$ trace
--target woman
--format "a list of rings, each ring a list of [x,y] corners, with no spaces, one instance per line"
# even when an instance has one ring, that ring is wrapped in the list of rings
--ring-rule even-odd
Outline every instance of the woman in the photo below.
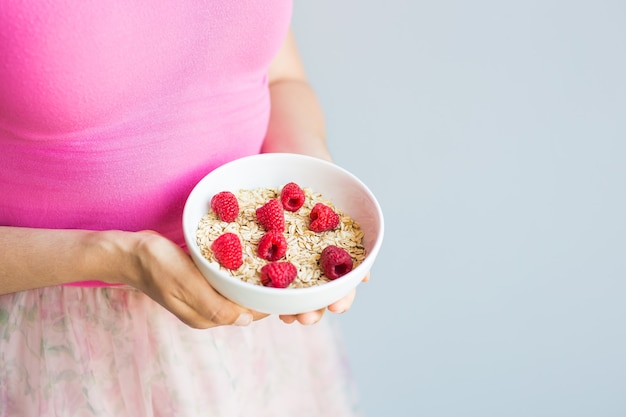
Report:
[[[0,361],[0,415],[173,416],[291,416],[352,415],[354,408],[349,375],[332,327],[324,320],[314,326],[288,326],[284,323],[312,324],[320,321],[324,310],[277,318],[249,311],[221,297],[200,274],[185,252],[180,222],[184,200],[195,183],[209,171],[230,160],[259,152],[296,152],[329,159],[320,107],[306,79],[289,27],[292,2],[263,0],[241,1],[120,2],[111,4],[67,1],[4,5],[0,14],[0,194]],[[354,293],[327,308],[335,313],[349,309]]]

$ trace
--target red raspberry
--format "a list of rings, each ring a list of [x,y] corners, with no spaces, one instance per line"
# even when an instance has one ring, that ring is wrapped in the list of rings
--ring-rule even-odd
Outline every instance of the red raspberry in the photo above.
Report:
[[[235,220],[239,212],[239,207],[238,202],[236,196],[232,193],[228,191],[222,191],[212,197],[210,205],[213,210],[217,215],[220,220],[227,222],[231,222]]]
[[[284,212],[280,202],[276,198],[272,198],[262,206],[256,209],[256,216],[259,224],[267,230],[276,230],[283,232],[285,228],[285,221]]]
[[[258,244],[257,251],[259,257],[271,261],[276,261],[285,256],[287,249],[287,242],[285,236],[279,230],[271,230],[262,236]]]
[[[333,280],[346,274],[352,270],[353,266],[353,261],[349,253],[344,249],[337,246],[332,245],[325,247],[320,256],[319,262],[322,270],[328,279]]]
[[[289,211],[294,212],[301,208],[305,201],[305,193],[298,184],[291,182],[282,187],[280,196],[282,204],[285,210]]]
[[[285,288],[297,277],[297,268],[290,262],[272,262],[263,266],[260,271],[260,276],[262,284],[268,287]]]
[[[317,203],[313,208],[310,213],[310,222],[309,229],[317,233],[333,229],[339,224],[339,215],[333,211],[330,207],[322,203]]]
[[[216,259],[223,267],[232,270],[239,268],[242,264],[242,244],[237,235],[233,233],[228,232],[221,235],[212,243],[211,248]]]

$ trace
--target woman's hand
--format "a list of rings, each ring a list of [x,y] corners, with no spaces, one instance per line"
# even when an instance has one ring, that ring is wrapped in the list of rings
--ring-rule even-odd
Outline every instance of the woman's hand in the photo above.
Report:
[[[288,324],[296,322],[306,325],[317,323],[323,316],[326,309],[334,313],[343,313],[349,310],[353,303],[356,295],[356,288],[341,299],[325,308],[317,310],[317,311],[302,313],[294,315],[280,315],[280,319],[284,322]],[[362,282],[368,282],[370,275],[368,272],[367,275],[363,278]]]
[[[134,233],[134,242],[130,253],[131,261],[129,271],[125,278],[126,283],[140,290],[167,309],[188,325],[195,328],[208,328],[223,325],[248,325],[254,320],[262,318],[266,315],[248,310],[226,299],[211,287],[190,258],[180,247],[159,234],[147,231]]]

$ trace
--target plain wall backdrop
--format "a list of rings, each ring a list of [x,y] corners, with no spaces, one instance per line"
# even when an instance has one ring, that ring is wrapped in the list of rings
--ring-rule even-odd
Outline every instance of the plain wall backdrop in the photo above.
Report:
[[[294,0],[294,28],[310,78],[326,111],[329,143],[337,163],[359,176],[378,197],[386,217],[386,239],[369,283],[361,285],[353,309],[339,318],[367,417],[457,417],[626,416],[626,1],[543,1],[370,1]]]

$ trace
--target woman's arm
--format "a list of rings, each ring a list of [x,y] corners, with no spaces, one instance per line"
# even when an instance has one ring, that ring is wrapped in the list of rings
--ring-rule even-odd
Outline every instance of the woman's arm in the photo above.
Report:
[[[267,135],[262,150],[264,152],[287,152],[305,154],[331,161],[331,156],[326,144],[325,128],[322,110],[315,94],[307,79],[292,32],[290,31],[282,47],[272,63],[269,74],[271,101],[271,114]],[[317,322],[322,316],[325,308],[317,311],[295,315],[285,315],[280,317],[284,322],[289,323],[296,321],[305,324]],[[355,296],[355,290],[327,308],[333,312],[344,312],[350,308]],[[369,274],[363,279],[368,280]]]
[[[329,160],[331,156],[326,146],[324,120],[321,108],[316,96],[307,79],[291,30],[271,65],[269,73],[269,81],[271,100],[271,110],[269,126],[262,152],[288,152],[305,154]]]
[[[154,232],[141,232],[66,230],[7,227],[0,227],[0,295],[13,292],[89,279],[98,280],[114,284],[126,284],[137,288],[162,305],[191,327],[204,328],[227,324],[245,325],[264,316],[247,310],[227,300],[215,291],[197,269],[188,255],[178,246],[164,237]]]
[[[0,294],[8,293],[87,279],[104,280],[112,275],[107,275],[107,269],[113,269],[111,262],[104,262],[108,252],[114,252],[117,245],[123,245],[122,241],[104,238],[112,235],[81,230],[63,230],[8,227],[0,227]]]

